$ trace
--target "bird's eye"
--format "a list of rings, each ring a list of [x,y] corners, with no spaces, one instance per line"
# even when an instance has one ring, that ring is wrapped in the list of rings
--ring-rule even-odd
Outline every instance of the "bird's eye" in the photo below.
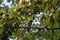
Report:
[[[34,21],[37,22],[37,20]]]

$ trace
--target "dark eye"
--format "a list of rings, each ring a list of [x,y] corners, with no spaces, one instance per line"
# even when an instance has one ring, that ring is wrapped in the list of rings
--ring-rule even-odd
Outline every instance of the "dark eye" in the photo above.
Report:
[[[34,21],[37,22],[37,20]]]

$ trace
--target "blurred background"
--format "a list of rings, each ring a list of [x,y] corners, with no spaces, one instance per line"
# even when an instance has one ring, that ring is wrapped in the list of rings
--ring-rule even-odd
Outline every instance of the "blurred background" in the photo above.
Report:
[[[0,0],[0,40],[60,40],[60,0]]]

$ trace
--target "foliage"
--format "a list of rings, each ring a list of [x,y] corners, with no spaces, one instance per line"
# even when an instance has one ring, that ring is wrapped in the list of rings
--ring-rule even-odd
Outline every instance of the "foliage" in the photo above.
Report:
[[[32,20],[37,17],[34,15],[39,14],[40,12],[43,12],[43,14],[41,16],[38,17],[40,18],[40,24],[39,24],[39,28],[42,27],[43,25],[46,25],[44,26],[44,29],[46,26],[47,28],[60,28],[60,9],[59,8],[60,6],[59,5],[60,5],[60,1],[59,0],[53,0],[53,1],[52,0],[32,0],[32,1],[30,0],[30,1],[26,1],[26,2],[24,2],[21,6],[20,2],[18,2],[19,0],[16,2],[16,4],[14,4],[14,0],[12,0],[13,4],[10,4],[13,5],[14,7],[10,8],[8,6],[0,7],[0,40],[8,40],[8,37],[10,37],[11,36],[14,35],[15,37],[18,37],[18,40],[21,40],[22,39],[22,40],[35,40],[35,39],[38,39],[41,40],[45,38],[46,40],[51,40],[51,31],[50,30],[47,30],[47,32],[42,30],[42,29],[41,32],[40,32],[34,36],[33,36],[34,33],[37,33],[32,31],[36,31],[35,29],[30,32],[28,34],[26,34],[26,31],[28,28],[25,29],[20,29],[20,27],[28,27],[28,24],[30,20]],[[54,37],[55,38],[55,40],[59,40],[59,37],[60,37],[60,32],[59,33],[57,33],[58,31],[56,31],[56,34],[55,33],[56,37]],[[2,0],[0,0],[0,5],[2,3]],[[8,0],[9,3],[11,0]],[[39,38],[42,37],[42,39]],[[17,6],[16,5],[17,4]],[[41,34],[39,35],[39,34]],[[56,38],[57,37],[57,39]],[[58,10],[59,9],[59,10]],[[33,25],[34,26],[34,25]],[[38,25],[37,26],[38,26]],[[46,33],[47,33],[47,34]],[[46,35],[45,35],[46,34]],[[56,35],[57,34],[57,35]],[[45,36],[46,36],[46,37]],[[49,37],[49,38],[48,38]]]

